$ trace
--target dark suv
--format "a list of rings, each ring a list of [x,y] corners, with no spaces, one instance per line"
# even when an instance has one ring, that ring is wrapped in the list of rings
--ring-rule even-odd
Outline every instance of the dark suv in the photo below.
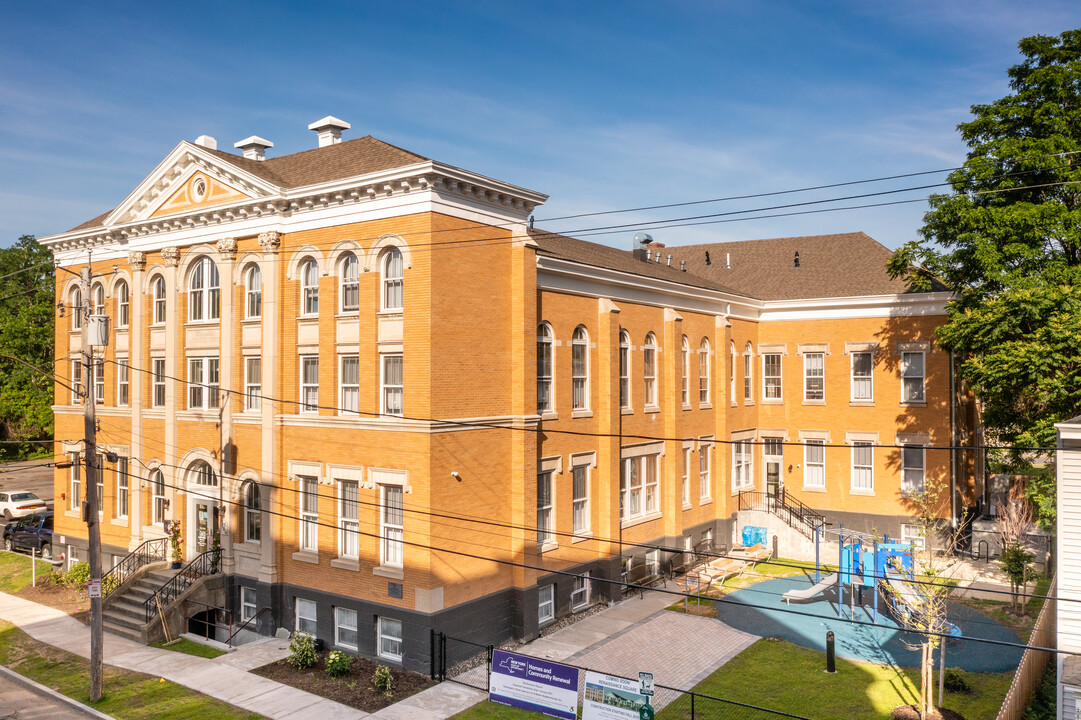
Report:
[[[48,560],[52,558],[53,512],[46,513],[36,513],[7,524],[3,530],[3,543],[6,550],[12,550],[23,549],[28,551],[35,550],[42,559]]]

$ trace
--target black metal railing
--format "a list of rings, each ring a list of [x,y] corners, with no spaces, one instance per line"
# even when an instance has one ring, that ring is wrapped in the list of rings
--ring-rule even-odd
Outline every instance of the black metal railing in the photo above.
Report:
[[[164,561],[167,559],[168,539],[163,537],[146,541],[122,559],[102,577],[102,585],[103,599],[113,592],[142,568],[151,563]]]
[[[206,576],[219,573],[221,550],[210,550],[199,555],[185,566],[170,580],[157,589],[144,603],[145,616],[147,624],[152,621],[157,611],[159,600],[161,608],[166,608],[198,580]]]
[[[265,612],[271,612],[272,608],[269,606],[265,606],[260,609],[250,618],[246,620],[238,627],[234,630],[231,629],[231,633],[227,641],[228,645],[232,647],[233,638],[241,631],[245,629],[249,624],[254,622],[261,615]]]
[[[792,495],[786,490],[779,492],[741,491],[738,496],[740,510],[751,510],[767,512],[780,518],[789,526],[799,530],[810,537],[816,528],[826,525],[825,517]]]

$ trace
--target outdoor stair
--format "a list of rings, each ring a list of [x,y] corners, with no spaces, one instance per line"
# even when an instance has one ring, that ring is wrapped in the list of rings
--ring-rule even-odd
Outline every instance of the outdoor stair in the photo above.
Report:
[[[788,526],[810,539],[814,538],[815,531],[826,525],[825,517],[793,496],[785,489],[778,493],[771,493],[755,491],[741,491],[738,496],[738,509],[766,512],[778,517]]]
[[[171,580],[179,571],[166,567],[152,570],[125,587],[120,595],[110,599],[110,603],[103,613],[103,628],[109,632],[143,643],[142,630],[146,624],[145,603],[160,587]]]

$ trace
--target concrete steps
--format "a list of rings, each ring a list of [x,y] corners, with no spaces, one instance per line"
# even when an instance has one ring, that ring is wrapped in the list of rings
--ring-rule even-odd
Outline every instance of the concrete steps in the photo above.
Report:
[[[142,629],[147,624],[145,602],[152,597],[155,591],[174,577],[178,571],[166,567],[152,570],[135,581],[119,596],[112,599],[103,614],[103,627],[108,631],[127,638],[142,642]]]

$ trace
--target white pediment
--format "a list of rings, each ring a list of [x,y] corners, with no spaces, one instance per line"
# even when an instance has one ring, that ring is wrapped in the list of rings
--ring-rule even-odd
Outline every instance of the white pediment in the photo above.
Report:
[[[165,204],[175,198],[178,192],[198,176],[207,178],[209,186],[229,189],[227,200],[246,201],[280,194],[281,188],[189,142],[182,141],[112,213],[102,222],[105,227],[144,220],[157,215]],[[190,205],[186,210],[198,210],[198,205]]]

